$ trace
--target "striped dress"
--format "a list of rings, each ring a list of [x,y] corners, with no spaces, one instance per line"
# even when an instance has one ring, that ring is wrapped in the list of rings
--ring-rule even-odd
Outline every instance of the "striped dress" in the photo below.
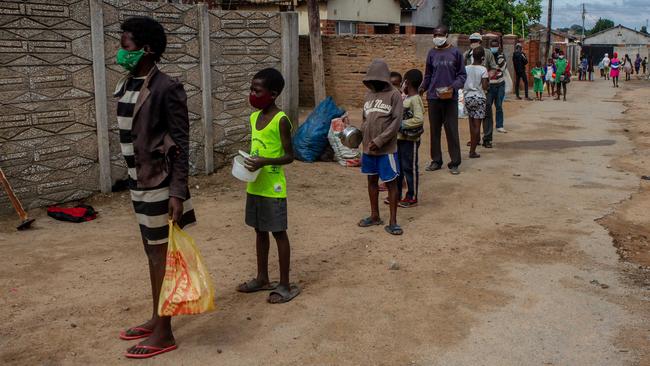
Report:
[[[148,244],[152,245],[168,243],[169,196],[169,179],[157,187],[148,189],[137,189],[137,172],[135,166],[135,160],[132,135],[131,134],[134,109],[141,89],[145,81],[146,77],[127,79],[119,86],[116,95],[119,99],[117,109],[117,113],[121,151],[127,164],[128,172],[128,183],[137,221],[139,225],[143,240]],[[184,208],[182,218],[178,224],[182,228],[195,223],[196,219],[188,189],[187,198],[183,203]]]

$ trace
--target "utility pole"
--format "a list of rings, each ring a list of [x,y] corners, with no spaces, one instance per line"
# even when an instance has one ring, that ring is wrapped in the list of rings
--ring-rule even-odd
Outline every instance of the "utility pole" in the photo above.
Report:
[[[316,105],[326,98],[326,93],[324,75],[324,70],[322,46],[321,31],[318,0],[307,0],[308,10],[309,27],[310,39],[310,44],[313,82],[314,88],[314,100]]]
[[[548,59],[549,51],[551,47],[551,35],[552,13],[552,0],[549,0],[548,10],[547,25],[547,34],[545,54],[545,58],[543,59],[547,60]]]
[[[583,3],[582,6],[582,39],[584,42],[585,34],[585,18],[586,14],[585,3]]]

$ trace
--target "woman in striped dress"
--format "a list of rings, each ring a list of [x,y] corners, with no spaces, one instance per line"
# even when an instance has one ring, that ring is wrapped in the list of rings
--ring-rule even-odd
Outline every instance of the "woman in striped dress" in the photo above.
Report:
[[[188,171],[189,125],[186,96],[182,85],[157,69],[156,65],[166,48],[166,38],[163,27],[153,19],[146,17],[135,17],[126,20],[122,25],[121,47],[117,55],[117,62],[130,73],[118,83],[115,94],[119,99],[117,109],[118,124],[121,150],[128,168],[128,181],[135,214],[148,258],[153,298],[153,312],[150,320],[121,332],[120,338],[125,340],[146,339],[128,349],[126,356],[132,358],[147,358],[176,349],[175,341],[172,333],[170,317],[160,317],[157,313],[158,301],[165,270],[168,235],[168,222],[170,218],[182,227],[195,223],[195,217],[190,198],[187,182]]]

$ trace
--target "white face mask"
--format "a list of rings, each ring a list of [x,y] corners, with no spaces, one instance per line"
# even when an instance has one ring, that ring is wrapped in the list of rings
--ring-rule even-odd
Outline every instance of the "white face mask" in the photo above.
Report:
[[[447,40],[447,36],[443,36],[445,37],[435,37],[433,38],[433,42],[436,47],[441,47],[445,44]]]

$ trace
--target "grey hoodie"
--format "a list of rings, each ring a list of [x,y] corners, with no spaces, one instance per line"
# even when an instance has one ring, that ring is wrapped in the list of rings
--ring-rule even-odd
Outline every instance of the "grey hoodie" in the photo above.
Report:
[[[390,84],[390,72],[387,64],[382,59],[377,59],[372,62],[364,79],[364,83],[368,87],[368,81],[382,81],[386,86],[380,91],[369,90],[365,97],[365,101],[363,109],[363,121],[361,129],[363,133],[363,153],[369,155],[380,155],[391,154],[397,152],[397,135],[401,124],[403,109],[401,93]],[[374,142],[379,148],[373,151],[369,150],[370,142]]]

